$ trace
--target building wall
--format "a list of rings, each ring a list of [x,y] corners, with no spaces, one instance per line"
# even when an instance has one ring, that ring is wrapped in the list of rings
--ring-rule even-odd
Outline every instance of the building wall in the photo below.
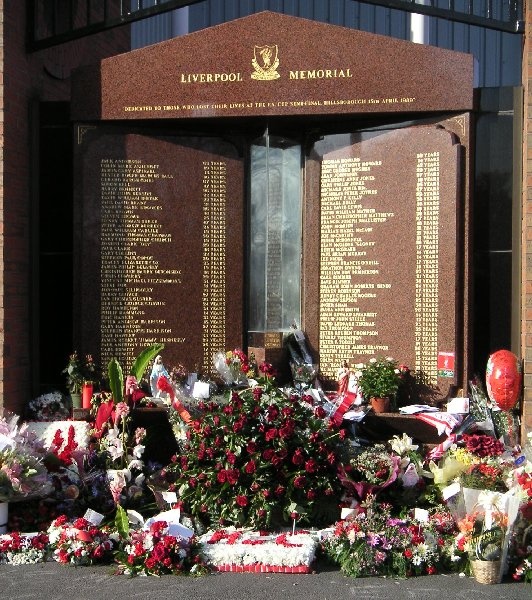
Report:
[[[532,0],[526,0],[526,27],[522,65],[524,94],[523,109],[523,157],[522,236],[521,240],[522,254],[521,339],[524,362],[523,423],[523,433],[532,431]]]
[[[304,2],[297,0],[206,0],[185,8],[160,15],[132,24],[132,48],[138,48],[174,37],[187,31],[192,32],[258,12],[268,10],[401,39],[411,39],[412,15],[407,12],[350,0],[317,0]],[[521,35],[457,23],[444,19],[426,17],[424,21],[424,42],[434,46],[474,54],[477,64],[475,86],[480,87],[520,86]],[[501,10],[500,3],[494,3],[493,10]],[[496,13],[496,17],[503,17]]]
[[[0,84],[0,148],[2,159],[0,163],[0,242],[0,325],[0,407],[19,413],[30,396],[32,347],[36,342],[30,329],[30,305],[34,282],[30,252],[35,230],[36,187],[33,183],[35,167],[30,158],[35,147],[36,113],[32,108],[40,101],[68,101],[70,96],[70,74],[72,69],[81,65],[94,63],[104,57],[126,51],[131,47],[128,27],[118,28],[104,35],[93,36],[47,50],[28,54],[25,47],[26,33],[25,2],[6,2],[0,0],[0,70],[2,77]]]

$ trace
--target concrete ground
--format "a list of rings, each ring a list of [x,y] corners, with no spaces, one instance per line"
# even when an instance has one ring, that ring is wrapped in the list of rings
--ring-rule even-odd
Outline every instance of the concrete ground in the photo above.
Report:
[[[316,573],[307,575],[267,574],[243,574],[221,573],[195,578],[184,576],[142,577],[130,578],[126,576],[112,574],[112,567],[107,566],[87,567],[73,567],[50,562],[40,564],[19,566],[5,565],[0,566],[0,599],[5,600],[108,600],[130,600],[150,598],[161,600],[173,600],[184,598],[191,600],[265,600],[281,598],[300,600],[426,600],[481,600],[485,599],[510,600],[532,600],[532,585],[510,581],[494,585],[481,585],[471,578],[457,575],[437,575],[400,580],[377,578],[354,579],[345,577],[338,571],[328,566],[318,566]]]

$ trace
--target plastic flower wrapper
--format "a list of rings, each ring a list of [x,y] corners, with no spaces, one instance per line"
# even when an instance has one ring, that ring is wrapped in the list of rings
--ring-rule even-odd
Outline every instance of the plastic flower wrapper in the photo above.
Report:
[[[486,490],[477,490],[463,487],[463,494],[466,516],[465,521],[480,522],[481,530],[477,531],[478,537],[472,540],[477,546],[467,548],[470,552],[475,554],[476,558],[482,560],[494,560],[486,556],[486,552],[490,551],[486,545],[492,533],[488,533],[485,537],[481,537],[485,532],[492,532],[496,536],[498,555],[495,559],[501,559],[504,566],[506,562],[512,529],[518,515],[520,502],[519,497],[511,491],[503,493]]]
[[[249,361],[245,353],[238,349],[226,352],[217,352],[213,358],[213,363],[215,368],[225,384],[229,386],[234,385],[248,385],[247,374],[249,370]]]

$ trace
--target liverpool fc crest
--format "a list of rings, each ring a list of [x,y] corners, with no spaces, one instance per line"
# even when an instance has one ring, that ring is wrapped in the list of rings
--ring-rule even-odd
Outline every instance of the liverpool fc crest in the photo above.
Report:
[[[280,76],[277,70],[279,65],[278,50],[278,45],[266,45],[264,46],[254,46],[254,57],[252,61],[252,65],[254,70],[250,77],[257,80],[271,80],[278,79]]]

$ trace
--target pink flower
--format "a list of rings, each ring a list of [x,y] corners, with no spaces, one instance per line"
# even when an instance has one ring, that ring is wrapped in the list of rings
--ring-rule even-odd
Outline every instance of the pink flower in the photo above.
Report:
[[[128,416],[128,415],[130,411],[128,406],[125,402],[121,402],[116,405],[115,410],[115,425],[122,419],[123,419]]]

